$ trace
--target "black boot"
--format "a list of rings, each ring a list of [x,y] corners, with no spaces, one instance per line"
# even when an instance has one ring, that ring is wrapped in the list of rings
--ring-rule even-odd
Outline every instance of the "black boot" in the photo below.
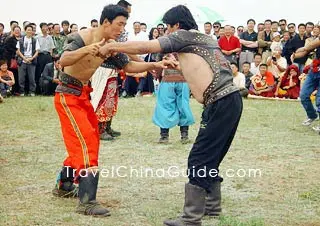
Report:
[[[182,144],[186,144],[190,142],[188,135],[188,132],[189,126],[180,126],[181,138],[181,142]]]
[[[106,131],[106,124],[108,123],[99,122],[98,127],[99,125],[100,140],[110,141],[115,139]]]
[[[110,216],[110,214],[109,210],[104,207],[97,202],[96,200],[96,196],[99,177],[99,173],[97,171],[95,176],[93,173],[87,173],[89,174],[85,177],[79,177],[79,197],[80,201],[78,206],[76,210],[77,213],[99,217],[103,217]]]
[[[207,192],[202,188],[189,183],[185,185],[185,198],[184,211],[183,215],[179,218],[175,220],[168,220],[164,221],[164,225],[171,226],[201,226],[201,220],[204,215],[205,209],[205,199]]]
[[[116,131],[111,128],[112,120],[111,118],[111,120],[106,122],[106,129],[105,127],[106,132],[112,136],[113,137],[119,137],[121,134],[121,132]]]
[[[221,204],[221,182],[218,180],[213,182],[211,193],[208,193],[207,197],[206,198],[205,215],[210,216],[218,216],[220,215],[222,211]]]
[[[73,198],[78,197],[78,187],[74,185],[74,183],[73,168],[69,167],[63,167],[57,178],[57,181],[55,187],[52,191],[53,195],[64,198]]]
[[[160,134],[161,136],[158,143],[163,144],[167,144],[169,141],[169,129],[161,128],[160,129]]]

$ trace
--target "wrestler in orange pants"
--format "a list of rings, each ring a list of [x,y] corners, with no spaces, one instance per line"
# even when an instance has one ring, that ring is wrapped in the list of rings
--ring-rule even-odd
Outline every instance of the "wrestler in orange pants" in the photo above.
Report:
[[[99,140],[99,134],[97,117],[91,104],[89,99],[89,95],[92,91],[92,87],[83,86],[81,96],[71,95],[73,94],[56,93],[54,99],[55,107],[60,119],[61,127],[64,140],[68,154],[68,156],[63,163],[65,167],[70,167],[76,170],[75,179],[79,174],[80,170],[98,166]]]

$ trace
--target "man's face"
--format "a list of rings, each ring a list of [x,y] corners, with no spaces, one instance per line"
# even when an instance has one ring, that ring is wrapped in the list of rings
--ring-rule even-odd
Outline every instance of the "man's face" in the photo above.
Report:
[[[167,30],[168,34],[172,33],[178,30],[179,29],[179,25],[177,24],[176,24],[172,26],[169,24],[167,24]]]
[[[164,26],[162,25],[161,25],[157,26],[157,27],[159,31],[160,35],[164,35]]]
[[[147,30],[147,26],[146,25],[142,25],[140,26],[141,30],[141,31],[146,32]]]
[[[31,27],[27,27],[27,29],[25,31],[27,36],[30,37],[33,35],[33,29]]]
[[[271,29],[271,22],[267,21],[268,22],[265,22],[264,26],[265,30],[270,31]]]
[[[49,25],[51,26],[48,26],[48,34],[50,34],[50,36],[53,32],[53,25]]]
[[[311,33],[313,30],[314,26],[313,26],[309,24],[307,25],[306,26],[306,31],[307,33]]]
[[[278,30],[278,24],[277,23],[273,23],[271,26],[271,30],[274,32],[277,32]]]
[[[221,37],[225,35],[225,31],[224,28],[222,28],[219,30],[219,34],[217,34]]]
[[[320,33],[320,27],[314,27],[313,32],[313,36],[318,37]]]
[[[254,29],[255,23],[253,21],[249,21],[248,25],[247,23],[248,30],[253,30]]]
[[[36,26],[35,25],[31,26],[33,27],[33,37],[36,33]]]
[[[11,26],[11,30],[15,27],[19,25],[17,23],[13,23]]]
[[[64,32],[68,32],[69,28],[69,24],[63,24],[62,27]]]
[[[220,26],[217,24],[213,24],[213,28],[215,33],[218,33],[220,29]]]
[[[287,32],[283,34],[283,40],[288,41],[290,38],[289,32],[288,34]]]
[[[73,25],[71,29],[71,33],[79,32],[78,31],[78,26],[77,25]]]
[[[125,26],[126,26],[127,18],[123,16],[118,16],[111,23],[106,19],[103,24],[104,28],[104,36],[108,39],[117,39],[121,34],[124,30]]]
[[[267,71],[267,67],[265,66],[260,66],[259,69],[261,75],[265,75],[266,71]]]
[[[225,26],[224,31],[225,35],[228,36],[232,35],[232,28],[229,26]]]
[[[242,69],[244,73],[248,73],[250,69],[250,65],[246,63],[244,65],[243,63]]]
[[[98,26],[98,22],[92,22],[91,25],[92,28],[97,28]]]
[[[233,75],[236,75],[238,71],[238,68],[233,64],[231,64],[231,67]]]
[[[137,34],[141,31],[141,27],[140,23],[135,23],[133,26],[133,27],[135,34]]]
[[[286,26],[287,26],[285,21],[281,21],[280,23],[279,21],[280,30],[284,31],[285,29],[286,31]]]
[[[47,34],[48,28],[48,26],[47,25],[43,25],[41,28],[41,30],[43,34]]]
[[[1,24],[0,26],[0,33],[2,33],[4,29],[4,28]]]
[[[258,30],[259,32],[264,30],[264,26],[265,25],[261,24],[259,25],[258,26]]]
[[[21,35],[21,31],[19,27],[18,27],[14,28],[14,29],[13,33],[15,37],[20,37]]]
[[[304,26],[300,26],[298,29],[299,34],[302,35],[305,33],[306,29]]]
[[[294,33],[295,31],[295,26],[292,24],[288,26],[288,30],[290,33]]]
[[[204,28],[206,34],[211,34],[212,27],[211,24],[206,24],[205,23]]]
[[[254,61],[256,65],[259,65],[261,63],[262,59],[262,57],[258,55],[256,57],[255,55]]]
[[[55,25],[53,29],[54,29],[54,34],[59,34],[60,32],[60,25]]]
[[[60,60],[58,60],[54,62],[55,68],[59,70],[61,70],[62,69],[60,64]]]

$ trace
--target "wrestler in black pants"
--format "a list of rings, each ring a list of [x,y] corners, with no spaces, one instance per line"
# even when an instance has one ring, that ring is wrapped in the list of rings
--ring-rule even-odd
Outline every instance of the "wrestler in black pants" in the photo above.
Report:
[[[52,57],[49,52],[45,52],[43,53],[39,53],[39,55],[37,59],[37,63],[35,75],[36,89],[36,94],[41,94],[41,91],[39,81],[42,73],[47,63],[51,63],[53,61],[52,58]]]
[[[206,106],[202,114],[202,119],[198,135],[189,155],[188,161],[189,179],[189,183],[201,187],[210,193],[214,180],[218,180],[222,181],[222,177],[211,177],[209,173],[211,169],[218,170],[221,162],[228,151],[236,132],[243,108],[242,99],[239,92],[235,92],[213,103]],[[198,175],[192,171],[198,172],[198,170],[206,168],[206,177],[202,177],[203,174],[200,170]]]

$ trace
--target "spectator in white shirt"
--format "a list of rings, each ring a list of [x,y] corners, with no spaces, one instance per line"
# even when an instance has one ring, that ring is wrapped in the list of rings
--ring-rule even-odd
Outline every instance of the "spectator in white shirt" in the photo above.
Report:
[[[272,52],[272,56],[267,59],[268,71],[270,71],[273,75],[278,82],[278,80],[281,76],[282,77],[287,67],[287,59],[281,56],[282,51],[281,47],[277,47],[276,46],[275,51]]]
[[[248,95],[248,89],[245,87],[246,83],[245,75],[239,71],[238,65],[235,63],[231,63],[231,67],[233,75],[233,82],[235,85],[235,86],[239,88],[240,95],[243,97],[247,97]]]
[[[250,71],[253,75],[257,75],[259,72],[259,67],[262,61],[262,55],[258,53],[257,52],[254,56],[254,58],[253,62],[252,62],[250,67]]]

